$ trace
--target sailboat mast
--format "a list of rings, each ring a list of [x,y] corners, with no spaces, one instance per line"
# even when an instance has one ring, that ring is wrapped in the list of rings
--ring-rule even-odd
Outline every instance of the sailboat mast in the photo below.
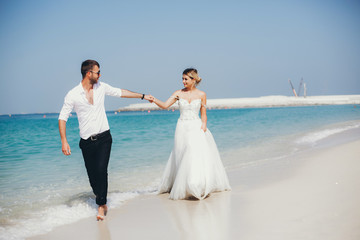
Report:
[[[292,83],[290,79],[288,79],[288,80],[290,84],[295,97],[297,97],[297,95]]]
[[[303,79],[302,77],[299,85],[298,93],[297,91],[298,95],[302,94],[301,93],[301,88],[303,84]]]

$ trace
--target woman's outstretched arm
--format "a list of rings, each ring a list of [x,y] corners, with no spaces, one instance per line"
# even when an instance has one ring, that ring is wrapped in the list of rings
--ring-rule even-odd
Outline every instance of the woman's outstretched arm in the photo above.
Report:
[[[162,102],[162,101],[156,98],[154,98],[153,103],[154,103],[158,106],[163,109],[167,109],[168,108],[176,102],[179,98],[177,93],[179,92],[177,90],[170,98],[165,101],[167,102]]]

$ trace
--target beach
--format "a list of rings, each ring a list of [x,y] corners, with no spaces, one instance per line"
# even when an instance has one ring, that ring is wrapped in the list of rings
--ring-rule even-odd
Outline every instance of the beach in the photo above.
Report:
[[[168,194],[157,195],[153,194],[138,197],[127,202],[117,209],[110,209],[105,221],[101,222],[95,221],[95,216],[84,219],[72,224],[59,227],[47,234],[29,238],[34,240],[47,239],[253,239],[328,239],[355,240],[360,238],[360,191],[358,187],[360,183],[358,172],[360,168],[360,146],[359,129],[333,135],[322,142],[321,146],[298,154],[280,161],[271,161],[261,166],[249,166],[244,168],[228,170],[232,191],[211,194],[208,198],[202,201],[189,201],[185,200],[173,201],[168,199]]]
[[[208,108],[208,127],[214,137],[230,181],[232,191],[213,194],[203,201],[170,201],[167,194],[157,195],[156,191],[173,145],[174,133],[179,111],[141,111],[107,112],[111,133],[114,139],[109,167],[108,215],[103,223],[95,221],[97,206],[89,184],[80,149],[77,117],[73,115],[68,121],[67,134],[73,154],[67,157],[62,155],[57,123],[58,114],[28,114],[0,116],[0,132],[4,140],[0,142],[0,239],[12,240],[21,239],[56,239],[75,238],[102,239],[141,239],[145,238],[172,239],[274,239],[356,239],[359,235],[359,208],[355,205],[359,200],[359,179],[354,172],[359,169],[360,113],[360,108],[354,96],[346,96],[348,105],[334,96],[339,102],[330,106],[318,104],[307,106],[259,107],[255,105],[264,99],[258,98],[246,108],[227,108],[224,104],[220,109]]]
[[[2,74],[0,121],[0,240],[120,239],[173,240],[360,240],[360,44],[360,1],[160,1],[4,1],[0,5],[2,23],[0,39]],[[192,199],[174,201],[169,198],[184,198],[183,192]],[[170,188],[174,191],[164,194],[157,193]],[[102,212],[104,203],[108,209],[106,214]],[[226,190],[212,193],[211,189]],[[90,22],[89,15],[97,17]]]

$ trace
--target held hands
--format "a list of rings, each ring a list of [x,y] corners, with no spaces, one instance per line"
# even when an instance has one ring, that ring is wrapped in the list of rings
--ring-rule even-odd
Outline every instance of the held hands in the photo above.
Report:
[[[151,95],[148,94],[144,96],[144,99],[149,101],[151,104],[153,102],[155,98]]]

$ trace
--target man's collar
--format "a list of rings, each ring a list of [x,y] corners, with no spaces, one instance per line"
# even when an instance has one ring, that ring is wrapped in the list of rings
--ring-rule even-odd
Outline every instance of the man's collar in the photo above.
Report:
[[[96,89],[100,86],[100,81],[97,82],[97,83],[93,85],[93,89],[95,90]],[[80,87],[82,93],[83,91],[85,94],[85,90],[82,84],[82,81],[81,81],[78,86]]]

